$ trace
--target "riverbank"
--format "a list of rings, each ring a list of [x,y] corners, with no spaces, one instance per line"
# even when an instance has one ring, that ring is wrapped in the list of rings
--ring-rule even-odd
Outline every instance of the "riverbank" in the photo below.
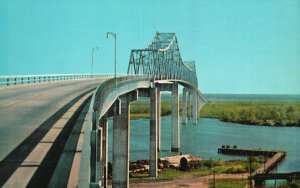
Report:
[[[195,177],[191,175],[189,175],[170,180],[163,180],[165,181],[151,179],[147,180],[130,180],[130,187],[134,188],[138,188],[143,187],[150,188],[154,187],[159,188],[163,188],[167,187],[174,188],[182,187],[197,188],[201,187],[202,188],[214,188],[214,178],[215,180],[215,187],[222,188],[249,188],[248,173],[242,173],[240,174],[219,174],[214,176],[212,175],[203,176],[199,177]],[[283,182],[277,183],[277,187],[284,188],[288,188],[292,187],[299,188],[300,186],[300,181],[294,182]],[[265,187],[271,188],[275,186],[270,185]]]
[[[160,169],[160,172],[157,179],[149,178],[148,173],[136,173],[130,175],[130,187],[180,187],[184,186],[193,187],[212,187],[213,183],[213,179],[215,179],[215,182],[218,187],[239,187],[243,188],[248,183],[247,178],[249,175],[249,160],[231,160],[227,161],[219,160],[200,160],[202,161],[193,162],[189,163],[189,168],[184,171],[178,169],[181,168],[172,167]],[[257,169],[259,165],[258,162],[258,158],[253,158],[252,165],[252,170]]]
[[[270,126],[300,126],[300,102],[286,102],[252,101],[210,101],[202,108],[200,113],[201,117],[214,118],[220,119],[221,121],[228,122],[243,124],[253,125]]]
[[[198,177],[213,175],[215,173],[216,175],[221,174],[240,174],[247,173],[249,176],[250,166],[249,161],[251,161],[251,171],[253,172],[257,170],[260,166],[260,157],[251,157],[251,159],[243,160],[210,160],[192,161],[188,162],[187,167],[173,165],[171,164],[167,165],[168,167],[161,168],[162,165],[159,165],[159,175],[156,180],[160,181],[164,181],[176,179],[180,177],[185,177],[189,176]],[[147,170],[139,171],[135,170],[131,170],[130,174],[130,178],[136,181],[141,180],[145,181],[149,178],[149,174]],[[133,162],[130,164],[134,164],[137,162]],[[145,161],[145,166],[148,166]]]
[[[247,179],[249,175],[249,160],[203,160],[199,158],[201,160],[191,161],[189,162],[187,168],[183,168],[178,166],[168,165],[162,169],[162,165],[159,165],[159,173],[157,178],[153,178],[149,177],[148,171],[137,171],[131,170],[130,175],[130,187],[180,187],[184,186],[195,187],[212,187],[215,178],[215,182],[218,187],[239,187],[243,188],[248,183]],[[256,170],[259,166],[258,157],[252,157],[251,162],[251,167],[252,171]],[[109,187],[112,185],[111,178],[108,182]],[[146,166],[147,160],[141,160]],[[130,164],[135,164],[139,161],[134,161]],[[107,173],[111,174],[110,169]],[[191,158],[195,159],[195,156]],[[186,155],[181,155],[184,157]]]
[[[212,187],[213,183],[214,176],[212,175],[203,176],[199,177],[196,176],[196,177],[191,174],[185,176],[170,180],[150,180],[146,181],[140,180],[131,181],[130,183],[130,187],[137,187],[135,188],[144,187],[154,187],[158,188],[169,187],[189,187],[193,188],[193,187],[197,188],[201,187],[202,188],[207,188]],[[247,184],[247,177],[248,177],[246,173],[242,173],[244,174],[221,174],[215,175],[216,188],[217,187],[227,187],[244,188]]]
[[[200,113],[200,117],[209,118],[213,118],[218,119],[225,122],[229,122],[243,124],[251,125],[270,126],[300,126],[300,102],[295,102],[287,101],[283,102],[265,101],[210,101],[202,107]],[[131,119],[145,118],[149,118],[149,103],[146,101],[139,101],[131,104]],[[162,101],[161,108],[161,116],[171,115],[171,101]]]
[[[131,103],[130,114],[131,119],[148,118],[150,117],[149,112],[149,102],[147,101],[136,101]],[[161,116],[166,116],[171,114],[171,102],[169,101],[161,101]]]

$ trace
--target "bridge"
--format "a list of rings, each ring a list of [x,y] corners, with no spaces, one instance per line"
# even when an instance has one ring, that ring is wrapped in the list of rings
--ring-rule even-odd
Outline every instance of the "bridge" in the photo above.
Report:
[[[160,139],[161,91],[168,91],[172,93],[171,135],[171,151],[180,152],[180,120],[184,125],[191,118],[191,123],[197,123],[198,113],[205,100],[198,88],[198,83],[194,61],[182,61],[175,33],[156,33],[152,43],[144,49],[132,49],[130,57],[127,75],[115,77],[108,75],[44,75],[0,77],[1,82],[0,97],[1,101],[0,106],[0,142],[1,146],[0,161],[0,186],[7,187],[42,187],[46,186],[53,187],[107,187],[108,171],[108,119],[113,118],[112,181],[112,187],[129,187],[130,121],[130,103],[141,97],[150,97],[150,116],[149,175],[154,178],[158,176],[157,161],[161,143]],[[183,86],[182,97],[182,116],[179,118],[179,85]]]

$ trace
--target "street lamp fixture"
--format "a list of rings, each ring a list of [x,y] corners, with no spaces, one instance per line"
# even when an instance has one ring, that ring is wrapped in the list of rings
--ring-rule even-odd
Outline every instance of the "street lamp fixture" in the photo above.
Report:
[[[115,43],[115,52],[114,50],[115,54],[115,76],[114,74],[115,80],[115,91],[117,88],[117,84],[116,71],[117,67],[116,62],[116,38],[117,38],[115,33],[111,32],[107,32],[107,38],[109,38],[109,36],[113,37],[115,40],[114,39]]]
[[[93,68],[94,64],[93,66],[94,56],[94,52],[95,48],[98,52],[99,47],[98,46],[94,47],[92,49],[92,77],[94,77],[94,73]]]

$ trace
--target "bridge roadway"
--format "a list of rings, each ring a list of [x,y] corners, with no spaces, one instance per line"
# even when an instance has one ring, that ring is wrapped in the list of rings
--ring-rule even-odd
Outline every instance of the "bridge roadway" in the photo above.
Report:
[[[34,84],[17,87],[12,86],[12,88],[0,89],[0,161],[4,160],[7,155],[11,152],[35,130],[39,127],[46,121],[51,121],[51,117],[68,103],[82,94],[94,89],[107,78],[96,78],[94,79],[71,80],[65,81],[59,81],[48,83]]]

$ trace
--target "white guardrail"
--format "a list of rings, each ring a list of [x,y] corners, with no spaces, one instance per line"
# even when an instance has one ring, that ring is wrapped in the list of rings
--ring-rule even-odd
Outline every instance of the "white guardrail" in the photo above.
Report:
[[[46,74],[44,75],[16,75],[0,76],[0,87],[3,86],[9,86],[20,85],[36,83],[49,82],[64,80],[84,79],[92,78],[107,77],[111,77],[115,75],[111,74],[64,74]]]

